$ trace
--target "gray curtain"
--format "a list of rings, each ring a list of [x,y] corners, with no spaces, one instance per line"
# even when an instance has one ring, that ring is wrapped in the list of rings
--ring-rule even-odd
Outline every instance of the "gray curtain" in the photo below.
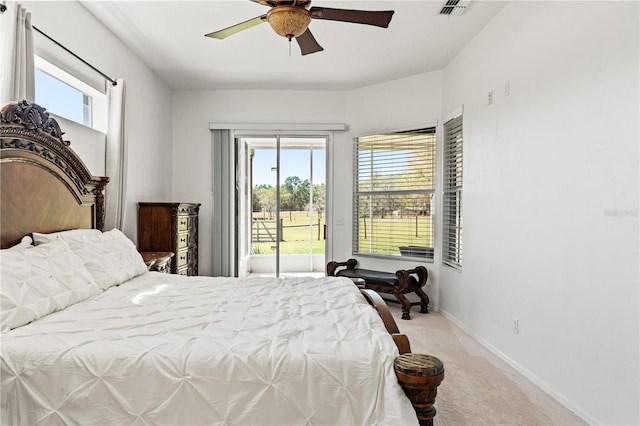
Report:
[[[235,234],[236,230],[235,215],[235,186],[236,182],[235,169],[235,142],[232,137],[231,130],[217,130],[212,130],[212,171],[213,213],[213,254],[212,275],[230,277],[237,275]]]
[[[8,2],[6,11],[0,17],[0,105],[13,101],[17,101],[25,99],[31,102],[35,102],[35,80],[33,34],[30,14],[17,2]]]

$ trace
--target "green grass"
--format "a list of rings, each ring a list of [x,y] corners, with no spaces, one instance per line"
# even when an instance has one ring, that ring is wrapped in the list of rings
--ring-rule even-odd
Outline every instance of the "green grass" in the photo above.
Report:
[[[433,247],[432,226],[432,217],[428,216],[418,216],[420,217],[398,218],[373,218],[373,234],[378,236],[376,240],[371,241],[371,223],[367,218],[366,231],[363,223],[364,219],[360,219],[359,234],[359,253],[383,254],[400,255],[399,246],[412,246]]]
[[[304,211],[299,211],[289,212],[287,211],[280,214],[283,226],[283,241],[280,242],[280,254],[310,254],[309,241],[309,219],[308,212]],[[323,254],[325,251],[325,241],[323,236],[324,216],[320,222],[320,240],[318,240],[318,218],[314,214],[313,239],[313,254]],[[254,254],[275,254],[276,250],[276,242],[252,242],[252,249]],[[263,219],[263,213],[254,213],[254,219]],[[273,216],[272,220],[276,219]],[[274,230],[273,235],[276,235]]]
[[[431,216],[420,216],[418,217],[399,218],[395,217],[382,219],[378,218],[373,218],[373,229],[375,234],[383,237],[371,242],[371,224],[367,219],[367,229],[366,238],[362,218],[360,222],[360,253],[384,254],[399,255],[399,247],[412,245],[427,247],[433,247]],[[283,222],[283,240],[280,244],[280,254],[309,254],[309,218],[307,212],[303,211],[296,212],[281,212],[281,218]],[[323,215],[320,225],[320,241],[318,235],[317,217],[314,217],[313,238],[313,254],[321,254],[325,252],[325,242],[323,236],[323,228],[325,223]],[[252,247],[254,254],[275,254],[276,242],[253,242]],[[254,213],[254,218],[262,220],[262,213]]]

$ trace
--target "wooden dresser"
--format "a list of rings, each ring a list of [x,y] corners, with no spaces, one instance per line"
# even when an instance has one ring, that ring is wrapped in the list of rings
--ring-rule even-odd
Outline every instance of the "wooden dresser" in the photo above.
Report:
[[[198,275],[198,219],[199,203],[149,202],[139,202],[138,207],[138,250],[142,252],[172,252],[176,254],[171,260],[170,272],[185,275]]]

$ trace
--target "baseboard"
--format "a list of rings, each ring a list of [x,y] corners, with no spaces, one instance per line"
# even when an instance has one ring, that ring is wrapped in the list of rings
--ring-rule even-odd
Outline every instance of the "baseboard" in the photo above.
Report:
[[[453,316],[449,314],[446,310],[438,309],[438,312],[493,354],[513,368],[522,375],[569,410],[575,414],[590,425],[601,425],[606,423],[596,420],[582,409],[557,392],[543,380],[526,368],[483,339],[472,332],[462,324]]]

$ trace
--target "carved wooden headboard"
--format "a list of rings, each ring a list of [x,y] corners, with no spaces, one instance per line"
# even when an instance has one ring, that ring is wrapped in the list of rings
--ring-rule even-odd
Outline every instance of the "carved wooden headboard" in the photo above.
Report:
[[[0,238],[1,248],[7,248],[19,242],[22,237],[33,232],[45,233],[78,228],[96,228],[102,230],[104,226],[104,190],[109,178],[92,176],[83,162],[71,148],[69,142],[62,139],[63,134],[57,122],[41,106],[25,101],[4,105],[0,111]]]

